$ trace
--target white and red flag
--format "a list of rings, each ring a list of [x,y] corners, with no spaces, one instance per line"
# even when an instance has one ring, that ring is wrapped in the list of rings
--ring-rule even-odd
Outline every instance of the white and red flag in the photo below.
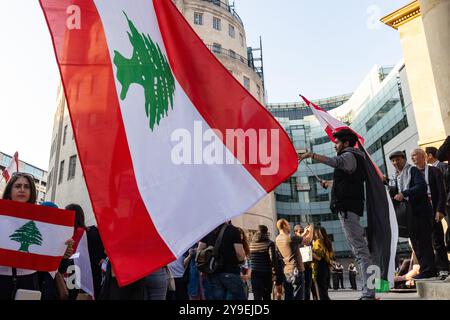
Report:
[[[69,258],[73,259],[74,263],[77,267],[77,272],[79,272],[76,277],[77,288],[82,290],[94,298],[94,291],[93,278],[91,266],[87,236],[87,231],[83,228],[77,228],[74,233],[73,239],[74,243],[73,249],[75,253]]]
[[[0,266],[5,266],[31,270],[52,272],[57,270],[67,248],[66,241],[72,237],[74,222],[74,212],[46,207],[33,205],[9,200],[0,200]]]
[[[3,170],[2,175],[5,179],[5,180],[7,183],[14,173],[19,171],[19,161],[18,152],[15,152],[15,153],[8,167]]]
[[[364,160],[366,176],[366,209],[368,221],[367,236],[373,264],[379,267],[380,271],[380,280],[377,284],[377,291],[389,291],[389,287],[393,287],[394,283],[395,260],[398,238],[398,226],[394,208],[388,191],[383,182],[383,175],[366,150],[365,150],[363,137],[347,125],[336,119],[318,106],[311,102],[305,97],[301,96],[304,101],[318,120],[331,141],[335,141],[332,133],[344,129],[348,129],[353,131],[358,137],[358,143],[357,147],[365,154]]]
[[[194,243],[221,223],[244,213],[296,171],[298,165],[295,150],[288,136],[266,109],[237,81],[209,50],[170,0],[40,0],[51,33],[64,88],[83,172],[102,239],[120,286],[132,283],[181,256]]]

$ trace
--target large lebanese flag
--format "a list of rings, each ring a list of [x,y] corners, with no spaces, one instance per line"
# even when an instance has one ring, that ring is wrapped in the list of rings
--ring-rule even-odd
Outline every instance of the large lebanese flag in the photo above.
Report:
[[[18,172],[19,168],[19,163],[18,152],[15,152],[15,153],[10,163],[7,168],[6,168],[2,171],[2,175],[7,183],[9,180],[15,172]]]
[[[0,200],[0,266],[5,266],[31,270],[52,272],[57,270],[63,257],[67,247],[68,246],[64,243],[72,237],[74,225],[74,212],[70,211],[57,209],[9,200]]]
[[[272,116],[236,81],[207,48],[170,0],[40,0],[51,32],[76,139],[78,151],[92,204],[102,239],[120,285],[126,285],[173,261],[219,224],[245,212],[297,170],[297,160],[295,150],[287,135]],[[227,129],[242,129],[244,133],[253,132],[259,139],[251,151],[244,135],[239,136],[235,145],[224,143]],[[209,146],[203,150],[206,154],[214,149],[207,161],[202,161],[202,143],[194,138],[203,137]],[[191,150],[180,148],[180,142],[185,136],[194,137]],[[219,164],[219,158],[235,161],[234,165]],[[180,159],[193,158],[193,164],[180,164]]]
[[[367,232],[367,238],[373,264],[378,266],[380,271],[379,276],[376,280],[376,290],[384,293],[394,286],[395,260],[398,238],[398,225],[393,204],[388,191],[383,182],[383,175],[364,147],[364,138],[347,125],[339,121],[303,96],[301,96],[304,101],[311,110],[320,123],[332,142],[334,142],[333,132],[345,129],[351,129],[359,139],[357,147],[365,154],[364,162],[366,177],[366,206],[368,223]]]

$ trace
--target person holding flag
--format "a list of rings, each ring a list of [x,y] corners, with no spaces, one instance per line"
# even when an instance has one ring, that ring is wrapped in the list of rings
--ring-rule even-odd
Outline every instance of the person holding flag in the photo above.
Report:
[[[3,237],[0,247],[2,261],[12,262],[15,264],[6,264],[0,263],[0,300],[10,300],[15,299],[15,295],[18,289],[36,291],[43,290],[39,284],[39,279],[37,271],[45,271],[40,268],[47,268],[55,259],[44,255],[47,251],[43,250],[40,258],[38,253],[32,255],[32,258],[23,256],[30,253],[27,248],[19,249],[20,253],[13,250],[7,250],[7,245],[5,248],[5,238]],[[7,200],[24,204],[36,205],[36,188],[33,176],[29,174],[20,172],[15,172],[10,178],[2,196],[2,200]],[[32,245],[41,246],[46,241],[44,236],[40,233],[35,221],[30,221],[7,238],[20,243],[28,246]],[[14,219],[14,215],[5,215],[7,212],[1,212],[3,220],[2,231],[4,233],[8,225],[13,225],[17,220]],[[55,256],[56,260],[72,255],[73,251],[73,239],[69,239],[63,244],[68,246],[62,256]],[[23,263],[25,259],[33,260],[32,268],[26,268],[12,267],[19,263]],[[64,230],[60,232],[52,230],[52,227],[48,227],[49,233],[43,233],[46,235],[65,234]],[[58,243],[62,241],[56,238],[51,240]],[[27,220],[23,215],[21,220]],[[43,211],[38,212],[45,215]],[[48,214],[47,217],[47,219],[52,214]],[[70,214],[67,219],[70,221]],[[49,272],[52,270],[45,270]]]
[[[367,282],[369,277],[368,270],[372,263],[371,256],[367,242],[364,236],[364,229],[360,223],[360,219],[363,215],[364,211],[365,192],[364,185],[366,175],[363,161],[365,157],[364,153],[355,147],[358,138],[352,130],[348,129],[343,129],[333,133],[337,155],[336,157],[331,158],[313,153],[306,153],[300,156],[300,161],[310,158],[318,162],[325,164],[334,168],[334,179],[333,184],[329,181],[321,181],[321,185],[325,188],[329,188],[332,184],[330,207],[333,213],[338,213],[347,240],[359,265],[362,274],[363,282],[363,294],[361,300],[375,300],[375,291],[373,286],[369,286]]]

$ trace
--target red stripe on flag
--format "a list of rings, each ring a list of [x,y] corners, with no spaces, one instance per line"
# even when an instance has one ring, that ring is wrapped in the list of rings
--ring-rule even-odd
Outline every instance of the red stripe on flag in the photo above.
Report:
[[[27,203],[23,203],[15,201],[7,200],[0,200],[0,215],[14,217],[29,220],[37,221],[51,224],[64,226],[69,227],[73,227],[74,225],[75,215],[74,211],[63,210],[49,207],[45,206],[40,206]]]
[[[8,173],[7,169],[4,169],[2,173],[2,174],[5,179],[5,180],[7,184],[10,178],[9,171]]]
[[[158,233],[147,211],[138,189],[115,86],[114,77],[105,34],[100,17],[92,0],[40,0],[51,34],[60,70],[81,164],[100,233],[120,285],[128,285],[176,259]],[[77,5],[81,12],[81,29],[67,30],[66,23],[68,16],[65,11],[72,5]]]
[[[268,166],[258,160],[256,164],[243,163],[247,170],[267,192],[271,191],[297,170],[298,165],[296,152],[288,136],[284,130],[273,117],[229,72],[215,57],[203,42],[171,1],[153,1],[159,24],[172,69],[178,81],[198,111],[211,128],[219,130],[225,139],[227,129],[241,129],[245,131],[249,129],[272,129],[279,130],[279,155],[272,155],[272,161],[279,161],[279,171],[273,175],[261,175],[261,169]],[[238,151],[230,150],[237,159]],[[271,148],[269,140],[268,147],[270,153]],[[246,153],[248,160],[248,149]]]
[[[0,265],[5,266],[18,268],[31,270],[51,272],[58,270],[58,268],[63,257],[64,256],[58,256],[58,257],[42,255],[35,254],[5,249],[0,248]]]

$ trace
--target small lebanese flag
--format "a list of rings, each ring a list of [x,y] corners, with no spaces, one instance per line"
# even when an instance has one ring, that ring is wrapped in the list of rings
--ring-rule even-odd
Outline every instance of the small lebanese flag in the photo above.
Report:
[[[2,175],[5,178],[6,184],[15,172],[18,172],[19,168],[19,163],[18,152],[16,152],[13,157],[8,167],[3,170]]]
[[[79,275],[76,276],[78,288],[90,295],[94,298],[94,289],[92,272],[87,239],[87,233],[85,229],[81,228],[76,228],[73,238],[74,242],[74,255],[70,258],[74,260],[74,264],[78,267]]]
[[[40,0],[51,33],[72,123],[83,172],[102,239],[120,286],[127,285],[174,261],[206,234],[222,223],[244,213],[296,171],[298,164],[295,150],[287,134],[270,114],[228,71],[209,50],[170,0]]]
[[[65,242],[71,238],[73,233],[74,219],[74,212],[46,207],[33,205],[9,200],[0,200],[0,265],[5,266],[31,270],[52,272],[57,270],[66,250],[67,246]]]

